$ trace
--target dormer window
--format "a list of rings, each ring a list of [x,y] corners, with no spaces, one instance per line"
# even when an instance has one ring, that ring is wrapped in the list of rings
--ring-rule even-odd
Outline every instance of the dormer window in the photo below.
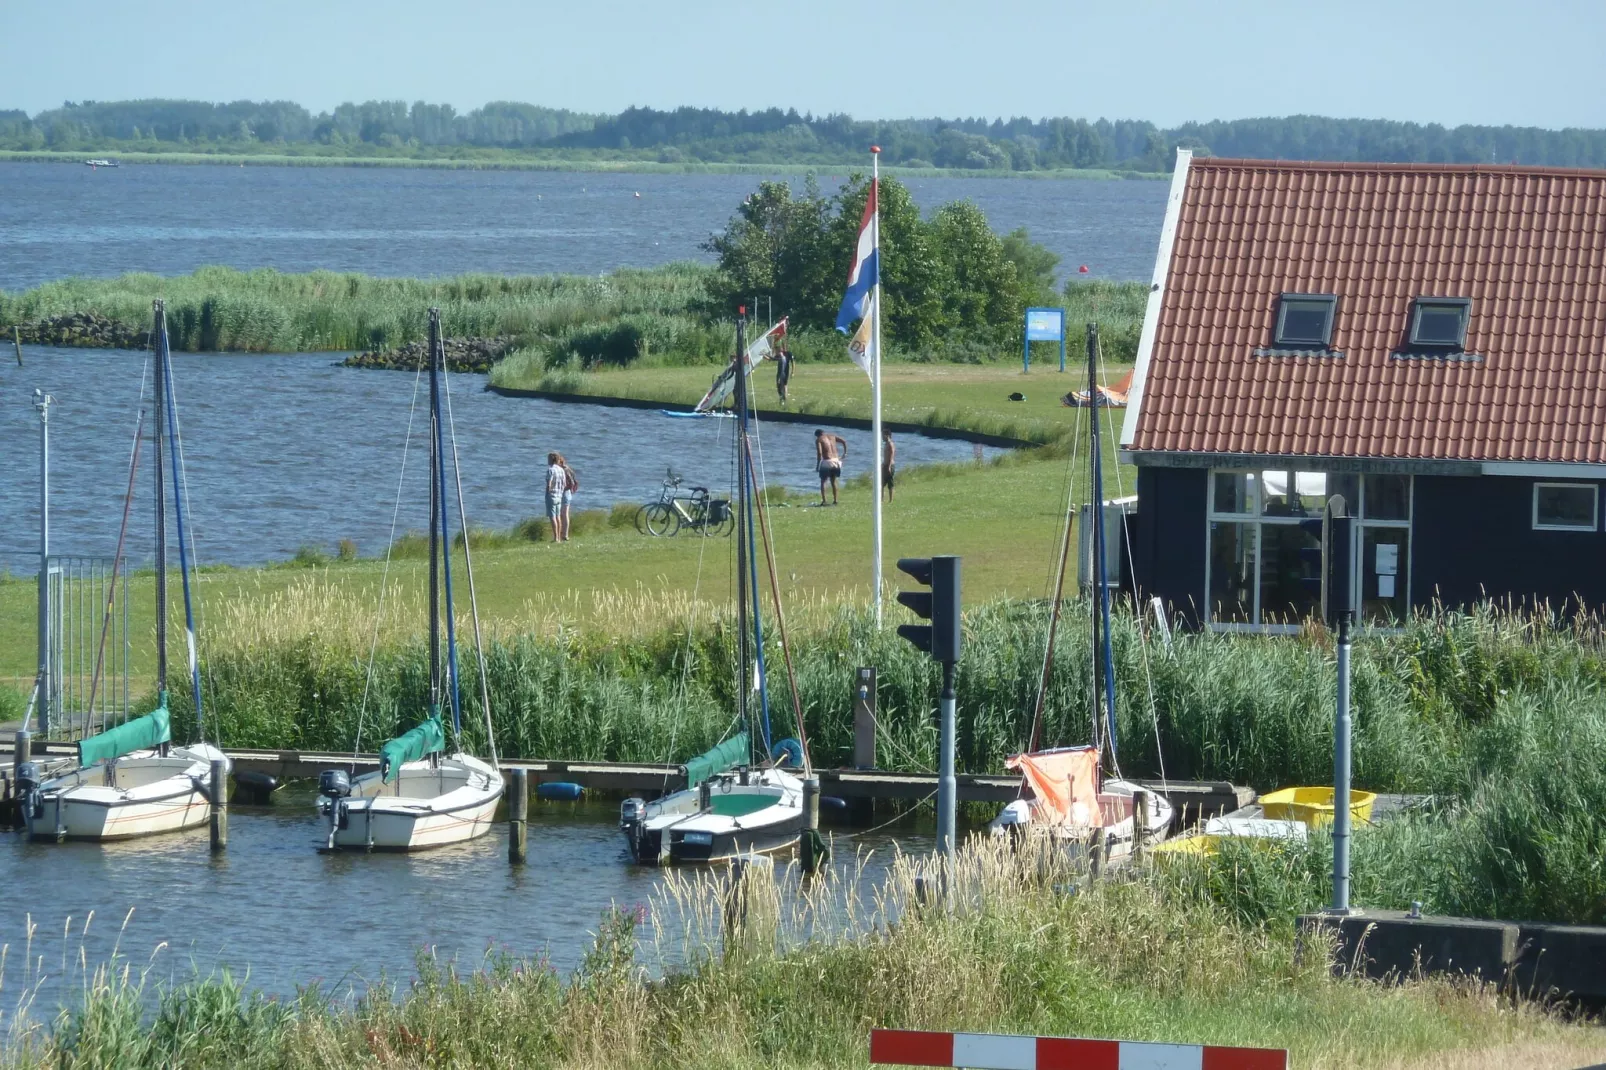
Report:
[[[1336,295],[1285,293],[1280,296],[1274,343],[1277,348],[1326,350],[1331,344],[1334,317],[1336,306]]]
[[[1471,302],[1464,298],[1435,298],[1421,297],[1413,302],[1410,323],[1409,343],[1411,347],[1428,350],[1460,351],[1464,349]]]

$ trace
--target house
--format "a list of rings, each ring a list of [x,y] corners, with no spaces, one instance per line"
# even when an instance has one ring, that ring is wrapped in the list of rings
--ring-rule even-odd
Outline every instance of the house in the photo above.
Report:
[[[1140,598],[1159,597],[1184,619],[1217,628],[1273,631],[1295,627],[1319,606],[1320,541],[1301,520],[1320,516],[1327,497],[1341,493],[1356,524],[1359,596],[1366,620],[1383,624],[1431,603],[1467,604],[1486,598],[1606,608],[1606,546],[1601,499],[1606,480],[1606,172],[1475,165],[1315,163],[1193,158],[1178,154],[1121,437],[1122,459],[1138,466],[1138,506],[1131,532],[1131,574]]]

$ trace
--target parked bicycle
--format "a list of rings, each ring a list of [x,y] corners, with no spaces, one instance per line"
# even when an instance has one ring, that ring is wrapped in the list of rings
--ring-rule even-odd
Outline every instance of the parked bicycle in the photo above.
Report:
[[[713,498],[708,488],[692,486],[686,494],[677,493],[683,481],[671,468],[666,474],[659,500],[642,505],[636,513],[635,522],[638,531],[655,536],[675,536],[685,527],[707,536],[729,536],[735,529],[734,513],[729,498]]]

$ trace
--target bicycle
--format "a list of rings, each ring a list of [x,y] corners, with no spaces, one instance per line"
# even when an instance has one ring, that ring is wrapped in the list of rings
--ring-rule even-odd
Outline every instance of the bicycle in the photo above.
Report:
[[[667,472],[659,500],[645,504],[638,509],[635,520],[637,531],[659,537],[676,535],[684,526],[699,531],[704,535],[727,536],[735,530],[735,517],[729,499],[711,497],[709,488],[692,486],[689,494],[676,494],[683,480],[671,470]]]

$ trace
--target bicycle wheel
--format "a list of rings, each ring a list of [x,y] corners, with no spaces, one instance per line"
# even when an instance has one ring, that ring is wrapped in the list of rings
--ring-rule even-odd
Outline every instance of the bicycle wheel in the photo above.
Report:
[[[639,506],[634,515],[633,522],[635,530],[640,534],[645,535],[649,534],[646,523],[646,516],[648,511],[652,508],[654,503],[647,503]]]
[[[665,503],[652,503],[645,508],[644,521],[648,532],[655,536],[672,536],[677,532],[680,525],[678,513]]]
[[[713,537],[728,537],[735,531],[736,525],[733,511],[727,508],[724,512],[721,519],[712,521],[705,525],[704,534]]]

